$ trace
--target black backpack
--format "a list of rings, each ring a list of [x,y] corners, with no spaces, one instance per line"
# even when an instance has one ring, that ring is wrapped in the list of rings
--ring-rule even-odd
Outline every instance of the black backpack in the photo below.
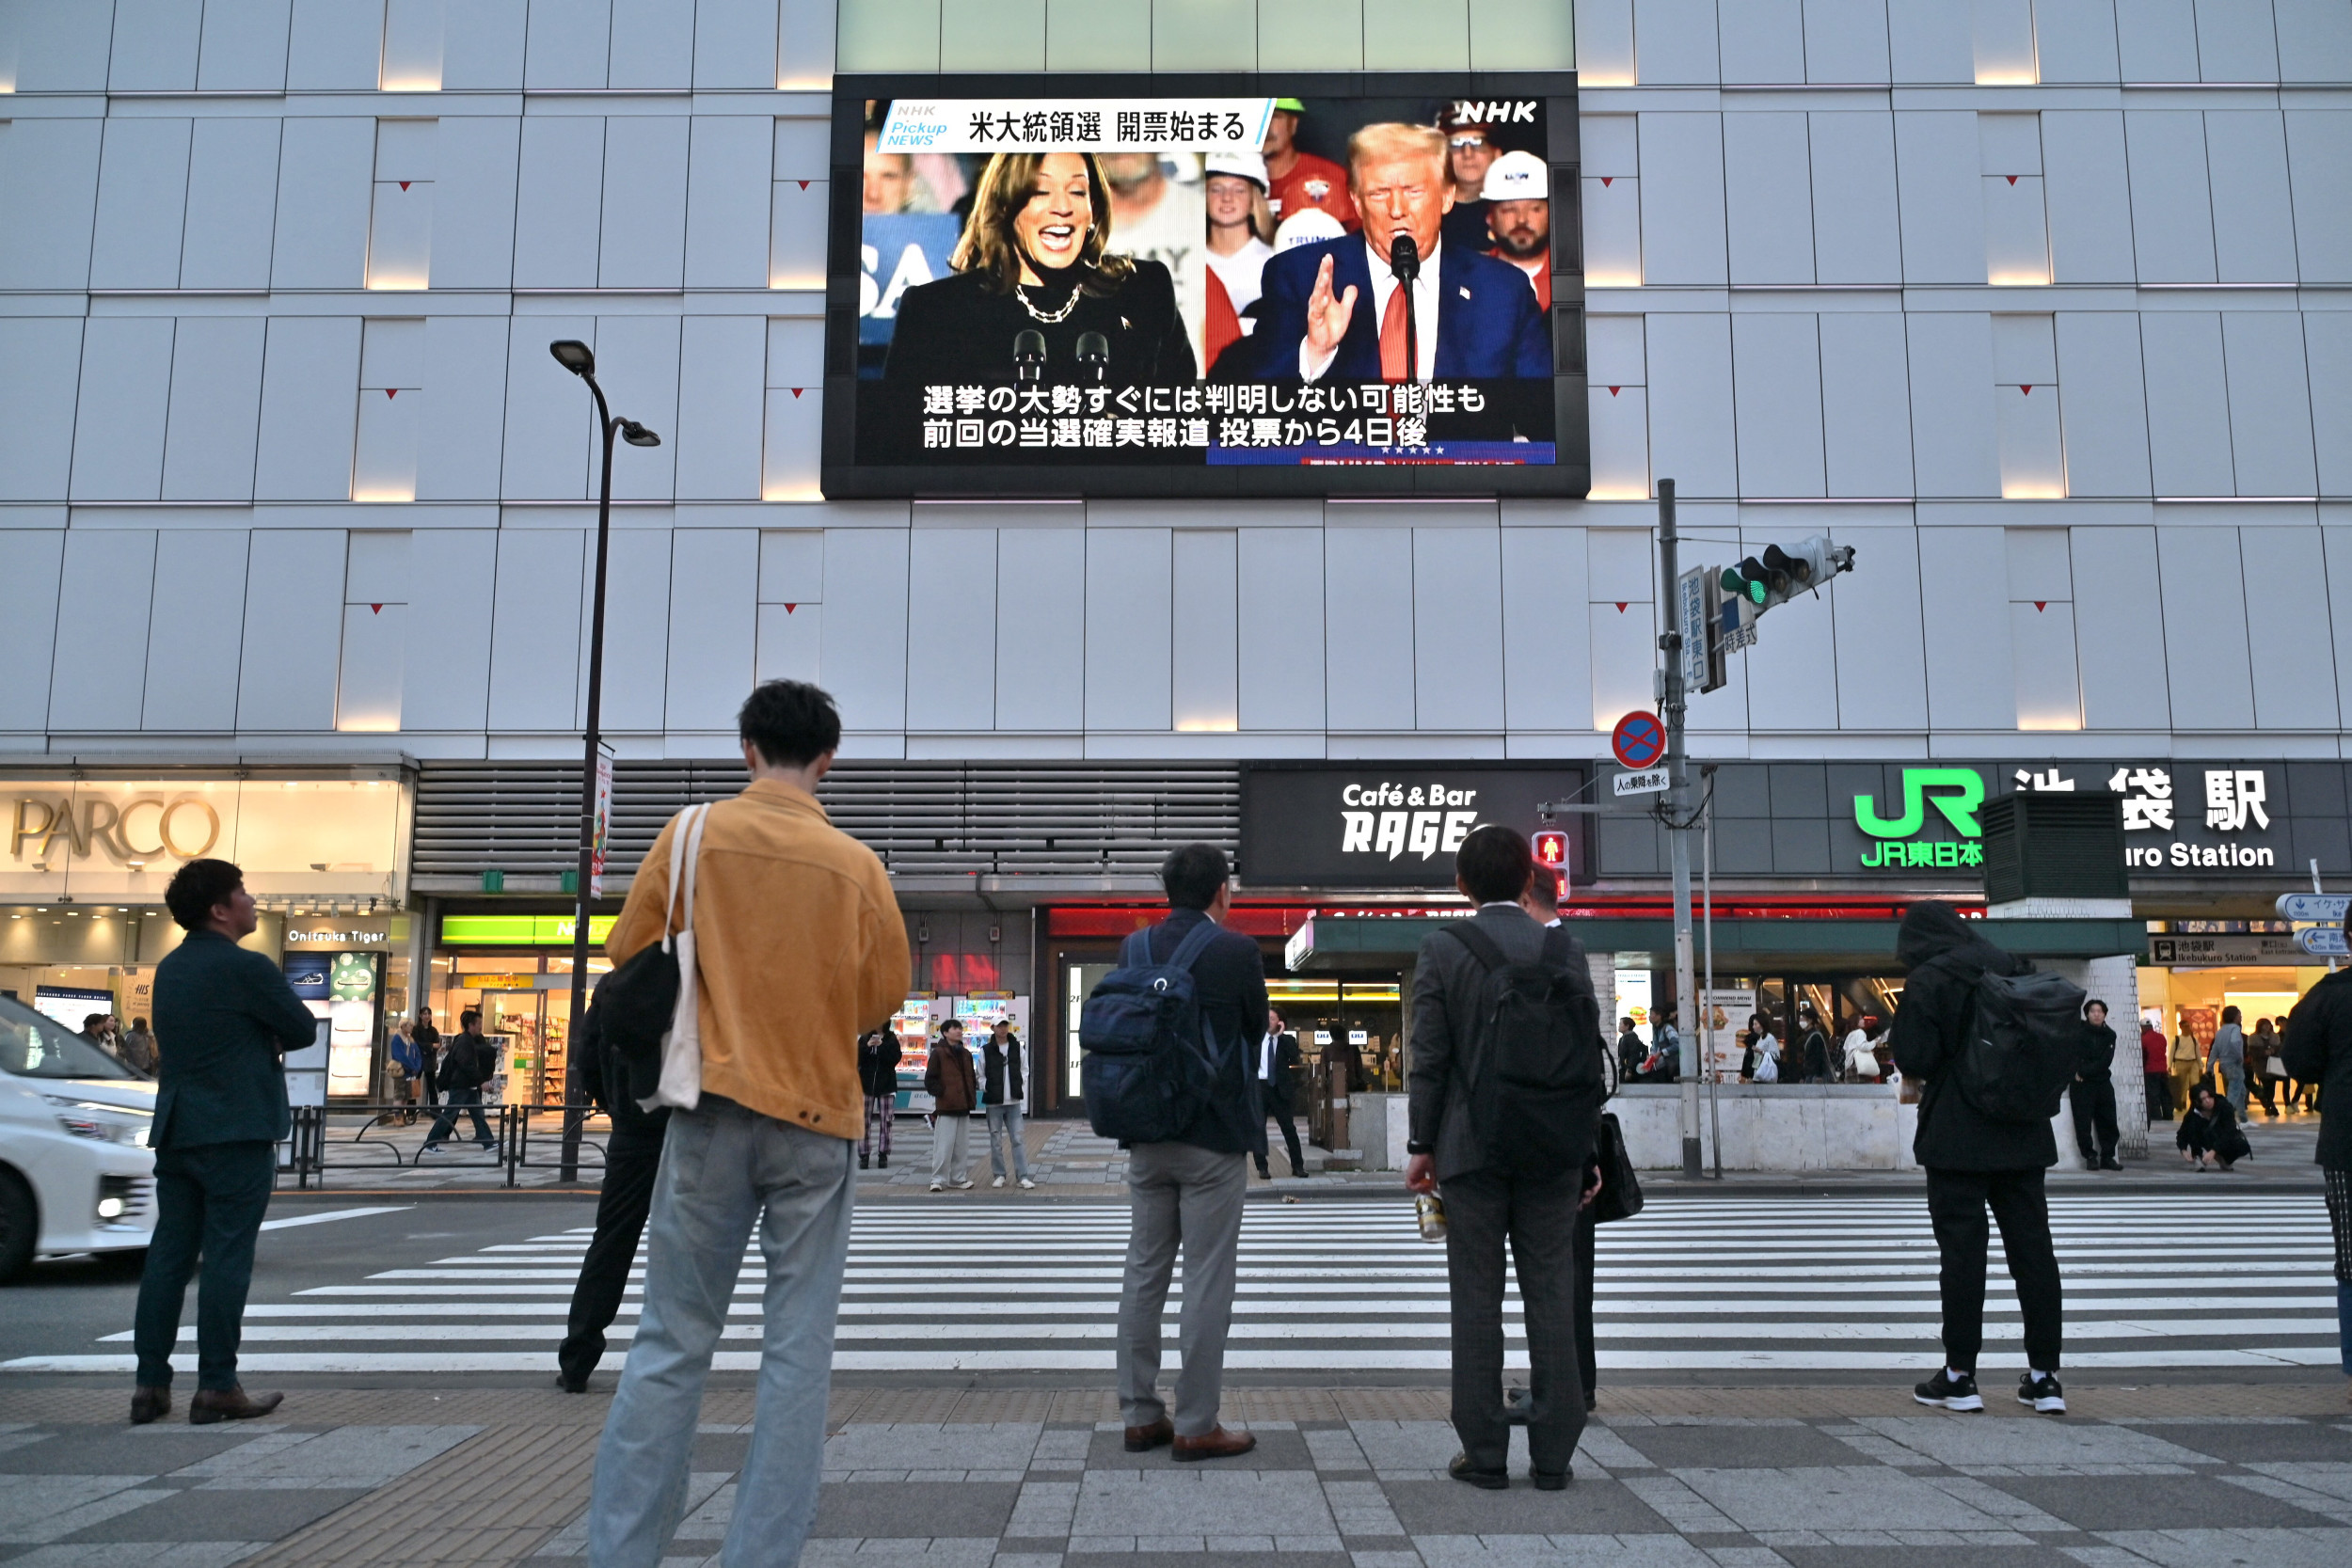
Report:
[[[1463,943],[1486,973],[1473,1017],[1475,1037],[1484,1042],[1478,1081],[1471,1085],[1471,1117],[1493,1164],[1515,1176],[1546,1177],[1578,1173],[1594,1151],[1601,1106],[1608,1094],[1597,998],[1569,967],[1566,935],[1559,927],[1546,929],[1541,956],[1533,962],[1511,962],[1488,935],[1463,920],[1444,927]]]
[[[1164,964],[1151,962],[1148,929],[1136,930],[1122,945],[1120,965],[1099,981],[1083,1005],[1080,1025],[1082,1096],[1095,1134],[1128,1144],[1169,1141],[1188,1128],[1206,1107],[1215,1078],[1216,1047],[1195,997],[1191,966],[1220,928],[1206,919],[1190,931]]]
[[[1952,1076],[1964,1101],[1990,1121],[2026,1125],[2046,1122],[2058,1112],[2063,1095],[2081,1066],[2085,991],[2058,975],[2030,970],[2015,975],[1980,974],[1974,985],[1963,1045]]]

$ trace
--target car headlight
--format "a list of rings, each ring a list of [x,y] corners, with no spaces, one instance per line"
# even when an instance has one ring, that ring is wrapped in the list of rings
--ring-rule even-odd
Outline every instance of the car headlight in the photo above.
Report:
[[[43,1096],[63,1130],[73,1135],[98,1141],[146,1148],[153,1120],[152,1114],[56,1096]]]

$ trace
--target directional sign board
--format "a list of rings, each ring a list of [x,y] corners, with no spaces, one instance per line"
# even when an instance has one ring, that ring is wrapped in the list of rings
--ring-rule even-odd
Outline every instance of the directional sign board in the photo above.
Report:
[[[1661,768],[1645,770],[1622,773],[1613,777],[1613,790],[1617,798],[1663,791],[1670,787],[1670,774],[1668,769]]]
[[[2352,895],[2295,894],[2280,895],[2275,905],[2280,917],[2287,920],[2342,923],[2352,907]]]
[[[2346,932],[2340,927],[2324,927],[2301,929],[2296,933],[2296,942],[2303,951],[2315,957],[2335,958],[2352,957],[2352,943],[2347,943]]]
[[[1637,710],[1627,714],[1619,720],[1613,733],[1613,750],[1617,761],[1629,770],[1638,771],[1649,768],[1662,760],[1667,742],[1666,728],[1657,714]]]

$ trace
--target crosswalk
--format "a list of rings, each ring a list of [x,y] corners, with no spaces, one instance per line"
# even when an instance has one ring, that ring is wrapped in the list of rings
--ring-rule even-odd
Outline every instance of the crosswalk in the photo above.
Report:
[[[1919,1198],[1860,1196],[1804,1200],[1654,1199],[1642,1216],[1601,1229],[1597,1270],[1597,1332],[1603,1372],[1862,1372],[1933,1366],[1937,1355],[1936,1255]],[[2076,1369],[2244,1369],[2333,1365],[2339,1354],[2328,1222],[2316,1196],[2056,1196],[2051,1205],[2066,1285],[2066,1364]],[[836,1338],[835,1370],[866,1373],[1110,1371],[1128,1217],[1122,1205],[1018,1205],[965,1201],[872,1205],[856,1215]],[[1227,1367],[1260,1374],[1439,1373],[1450,1364],[1444,1248],[1422,1243],[1401,1201],[1347,1200],[1248,1206]],[[249,1306],[242,1363],[249,1372],[551,1372],[572,1282],[590,1233],[585,1227],[510,1241]],[[715,1366],[746,1370],[757,1365],[764,1274],[755,1249],[747,1255]],[[2022,1328],[1995,1235],[1984,1365],[2022,1367]],[[116,1333],[88,1354],[18,1357],[0,1370],[127,1370],[128,1333]],[[1509,1361],[1525,1366],[1525,1335],[1516,1294],[1505,1305]],[[625,1348],[642,1295],[643,1254],[612,1341]],[[1167,1325],[1174,1337],[1181,1275]]]

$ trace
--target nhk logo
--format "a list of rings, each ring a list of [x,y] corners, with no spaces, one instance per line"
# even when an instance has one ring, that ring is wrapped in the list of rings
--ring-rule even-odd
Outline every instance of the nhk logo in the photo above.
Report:
[[[1350,784],[1341,791],[1344,807],[1434,808],[1430,809],[1343,810],[1342,853],[1383,854],[1391,861],[1409,851],[1425,860],[1439,852],[1454,853],[1477,822],[1477,813],[1471,806],[1477,791],[1431,784],[1423,787],[1383,782],[1371,785]]]
[[[1955,868],[1983,864],[1978,812],[1985,795],[1981,776],[1972,768],[1903,768],[1902,814],[1891,820],[1879,815],[1874,796],[1856,796],[1853,803],[1856,823],[1864,832],[1881,841],[1863,853],[1860,863],[1868,868]],[[1966,842],[1898,843],[1921,832],[1931,804]]]

